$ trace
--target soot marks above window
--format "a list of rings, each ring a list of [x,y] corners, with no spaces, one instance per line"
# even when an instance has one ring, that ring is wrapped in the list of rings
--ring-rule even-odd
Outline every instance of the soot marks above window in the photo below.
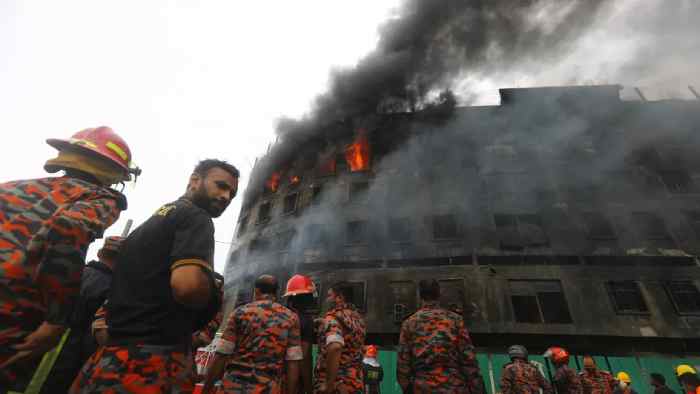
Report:
[[[572,319],[569,310],[561,285],[560,281],[554,280],[537,281],[531,280],[509,280],[509,285],[512,303],[516,321],[526,323],[568,324],[572,323]]]

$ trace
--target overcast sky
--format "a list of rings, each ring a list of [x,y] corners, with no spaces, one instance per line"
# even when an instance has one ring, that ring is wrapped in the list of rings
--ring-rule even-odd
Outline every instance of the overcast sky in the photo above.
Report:
[[[400,5],[400,0],[202,1],[63,1],[0,0],[0,132],[4,138],[0,158],[0,181],[46,176],[42,164],[55,153],[44,141],[50,137],[66,138],[80,129],[108,124],[129,142],[136,164],[144,170],[136,185],[126,186],[129,208],[105,235],[119,234],[128,218],[140,224],[159,206],[183,194],[188,176],[198,160],[211,157],[229,160],[241,169],[241,196],[256,157],[262,155],[274,137],[274,121],[281,116],[298,117],[309,111],[314,96],[326,90],[329,72],[334,67],[349,67],[374,48],[378,39],[377,28]],[[533,58],[499,72],[491,62],[466,71],[452,83],[462,104],[498,104],[498,88],[572,84],[620,83],[626,86],[622,97],[635,99],[633,86],[640,86],[651,99],[678,98],[691,99],[687,84],[700,89],[700,0],[615,0],[556,62]],[[221,218],[215,220],[217,245],[215,267],[222,272],[242,200],[238,197]],[[102,243],[98,240],[90,250],[91,258]]]
[[[42,164],[55,153],[44,141],[50,137],[66,138],[80,129],[102,125],[113,127],[129,143],[136,164],[144,169],[135,186],[126,187],[129,208],[105,235],[119,234],[130,217],[139,225],[161,204],[174,200],[184,192],[187,179],[197,161],[211,156],[232,162],[242,171],[241,194],[256,156],[261,155],[274,137],[274,120],[282,115],[297,116],[307,111],[314,96],[323,91],[332,66],[349,66],[376,45],[378,24],[387,17],[398,0],[346,1],[315,0],[287,1],[59,1],[4,0],[0,2],[0,128],[4,140],[0,164],[0,181],[46,176]],[[242,200],[238,197],[216,222],[216,241],[230,242]],[[217,243],[215,267],[223,273],[228,244]],[[97,241],[90,251],[91,258],[102,241]]]

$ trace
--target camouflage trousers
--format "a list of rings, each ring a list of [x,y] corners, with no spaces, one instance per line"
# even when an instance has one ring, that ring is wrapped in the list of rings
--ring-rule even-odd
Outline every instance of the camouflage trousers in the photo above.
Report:
[[[71,387],[70,394],[86,393],[123,394],[129,393],[138,394],[154,394],[158,393],[181,394],[192,393],[194,388],[194,371],[193,358],[190,351],[183,351],[181,346],[130,345],[126,346],[113,346],[101,347],[86,363]]]

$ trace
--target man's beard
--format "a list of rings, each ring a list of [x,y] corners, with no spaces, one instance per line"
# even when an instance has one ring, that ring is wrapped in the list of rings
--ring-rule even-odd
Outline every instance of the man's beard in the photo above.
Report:
[[[200,187],[200,189],[195,192],[193,196],[193,203],[199,207],[203,209],[209,213],[211,217],[216,218],[220,216],[224,212],[227,207],[227,204],[222,206],[222,205],[215,204],[215,200],[208,196],[204,187]]]

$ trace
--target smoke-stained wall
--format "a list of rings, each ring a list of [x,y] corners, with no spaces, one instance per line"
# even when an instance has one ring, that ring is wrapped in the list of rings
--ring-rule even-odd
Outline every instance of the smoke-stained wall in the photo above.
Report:
[[[263,272],[275,273],[283,281],[296,272],[311,274],[324,290],[333,281],[343,279],[358,282],[358,300],[367,316],[371,333],[396,333],[401,319],[417,307],[415,286],[420,278],[440,278],[447,289],[444,303],[466,315],[475,333],[530,333],[576,335],[691,337],[700,325],[695,312],[680,313],[664,290],[669,282],[688,282],[697,289],[700,274],[694,256],[699,252],[700,221],[698,143],[700,120],[698,101],[620,102],[618,86],[607,86],[500,90],[501,106],[454,108],[448,104],[420,112],[355,117],[332,125],[318,133],[263,178],[262,186],[251,182],[242,210],[226,274],[229,297],[247,291],[252,278]],[[348,165],[348,149],[366,132],[371,160],[369,170],[352,172]],[[613,294],[640,293],[646,310],[629,313],[619,309]],[[609,282],[637,283],[633,288],[609,289]],[[280,180],[274,193],[269,186],[273,172]],[[559,294],[558,298],[539,300],[537,294]]]

